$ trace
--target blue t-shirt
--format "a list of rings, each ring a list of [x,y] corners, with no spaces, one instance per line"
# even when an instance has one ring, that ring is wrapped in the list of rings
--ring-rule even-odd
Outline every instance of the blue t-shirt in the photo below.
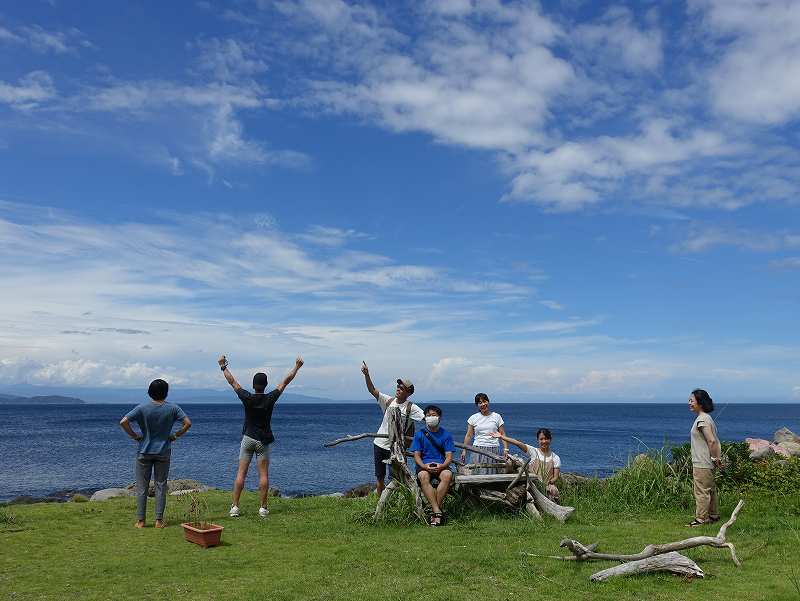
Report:
[[[435,432],[425,429],[418,431],[414,436],[413,441],[409,449],[412,452],[420,451],[422,462],[426,464],[433,463],[441,464],[445,462],[445,457],[434,445],[425,434],[426,433],[437,442],[440,447],[446,452],[455,452],[455,447],[454,442],[451,434],[441,427]]]
[[[177,421],[181,421],[187,416],[178,405],[167,402],[160,404],[152,402],[147,402],[137,406],[126,415],[129,421],[137,423],[143,437],[139,444],[139,454],[162,454],[170,449],[170,437],[173,424]]]

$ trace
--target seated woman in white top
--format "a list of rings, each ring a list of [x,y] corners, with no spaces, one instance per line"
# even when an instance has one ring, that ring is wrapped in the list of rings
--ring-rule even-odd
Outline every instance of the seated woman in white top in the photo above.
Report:
[[[468,426],[464,441],[465,446],[469,444],[475,447],[505,457],[508,451],[508,444],[504,442],[502,453],[501,451],[499,441],[492,437],[490,433],[498,431],[505,435],[504,421],[500,414],[491,411],[489,397],[484,393],[478,393],[475,397],[475,403],[479,411],[468,418]],[[484,464],[494,462],[489,457],[473,452],[471,452],[469,464]],[[498,469],[492,468],[475,468],[471,473],[476,474],[483,474],[496,473]],[[461,452],[461,462],[465,461],[466,455],[466,449]]]
[[[537,432],[538,448],[530,446],[523,442],[506,436],[500,432],[494,432],[490,435],[507,443],[513,444],[531,456],[532,460],[529,469],[531,474],[546,485],[547,496],[553,501],[558,502],[560,495],[559,491],[555,484],[560,476],[561,462],[559,456],[550,449],[552,434],[548,428],[540,428]]]

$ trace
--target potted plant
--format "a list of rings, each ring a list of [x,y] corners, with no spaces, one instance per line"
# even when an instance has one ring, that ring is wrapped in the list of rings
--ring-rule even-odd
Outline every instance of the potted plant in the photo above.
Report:
[[[182,523],[186,540],[206,548],[213,546],[219,545],[223,527],[212,523],[208,521],[209,510],[207,501],[204,495],[198,491],[189,491],[183,495],[187,501],[188,505],[186,513],[187,521]]]

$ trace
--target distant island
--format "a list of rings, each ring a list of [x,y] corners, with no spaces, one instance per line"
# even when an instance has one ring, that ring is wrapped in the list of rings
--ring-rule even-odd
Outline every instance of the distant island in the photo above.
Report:
[[[86,402],[80,398],[57,395],[46,395],[29,397],[14,395],[0,394],[0,404],[51,405],[59,404],[76,405],[86,404]]]

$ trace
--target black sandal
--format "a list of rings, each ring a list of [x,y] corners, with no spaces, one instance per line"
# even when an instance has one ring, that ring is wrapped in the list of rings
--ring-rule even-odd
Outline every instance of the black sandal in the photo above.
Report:
[[[705,521],[701,521],[696,519],[694,519],[686,525],[689,527],[697,527],[705,525],[709,523],[710,522]]]
[[[437,527],[441,526],[442,520],[442,513],[440,512],[434,512],[436,513],[432,513],[429,524],[432,527]]]

